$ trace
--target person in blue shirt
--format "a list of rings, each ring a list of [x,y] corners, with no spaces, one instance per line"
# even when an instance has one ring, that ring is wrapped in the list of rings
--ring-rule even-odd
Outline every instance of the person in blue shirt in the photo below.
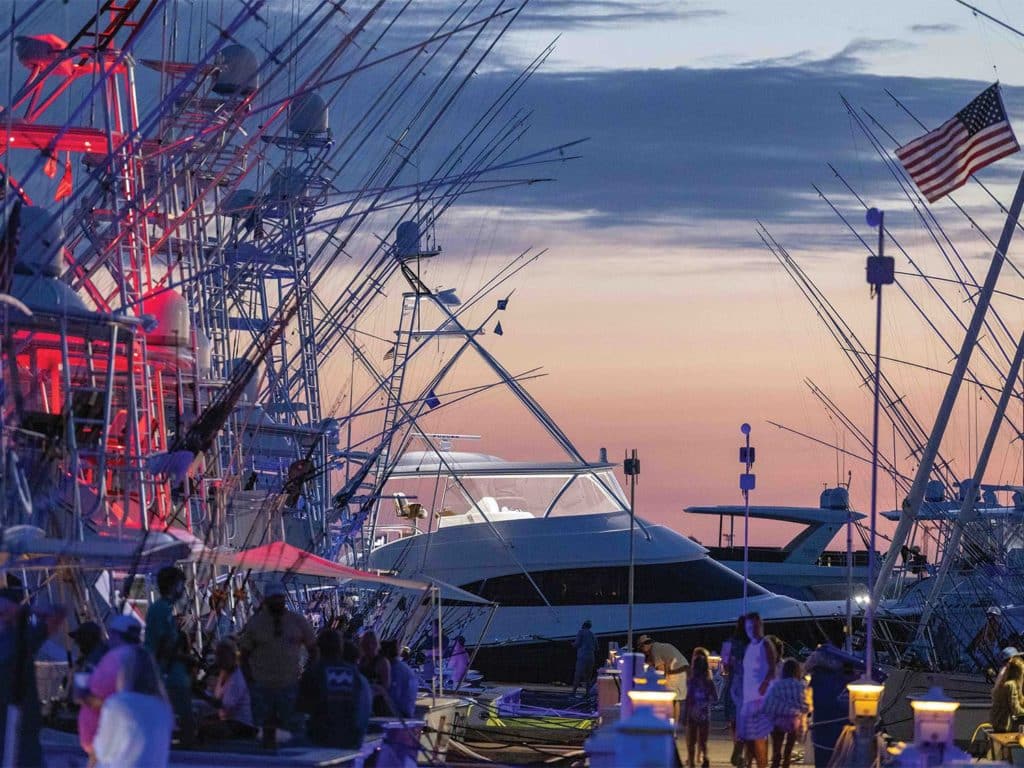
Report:
[[[397,639],[385,640],[381,645],[382,652],[391,664],[391,677],[389,691],[392,706],[396,715],[405,718],[410,718],[414,715],[418,688],[418,678],[414,671],[400,657]]]
[[[369,723],[372,707],[371,683],[360,673],[357,663],[360,653],[352,643],[344,643],[337,632],[325,629],[317,639],[318,657],[305,671],[300,682],[300,697],[301,709],[309,714],[307,726],[310,740],[319,745],[343,749],[356,749],[361,746]]]
[[[196,729],[191,700],[191,681],[187,664],[189,658],[186,638],[179,628],[174,613],[174,607],[185,595],[185,574],[180,568],[168,566],[157,572],[157,582],[160,598],[151,604],[146,615],[145,645],[153,655],[161,671],[168,696],[176,716],[181,745],[187,747],[194,745],[196,738]]]

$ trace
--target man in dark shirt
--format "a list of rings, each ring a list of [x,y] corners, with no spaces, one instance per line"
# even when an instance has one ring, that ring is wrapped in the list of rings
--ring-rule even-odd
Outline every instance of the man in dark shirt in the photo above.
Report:
[[[585,620],[582,625],[573,643],[576,650],[576,660],[573,681],[573,693],[575,697],[578,687],[583,684],[585,694],[588,689],[593,676],[597,644],[597,640],[591,629],[592,625],[590,620]]]
[[[325,630],[318,637],[319,659],[305,670],[301,682],[301,698],[303,709],[309,713],[308,732],[311,740],[319,745],[345,749],[356,749],[361,746],[368,726],[372,707],[371,685],[360,672],[356,663],[360,654],[353,644],[347,642],[343,649],[341,637],[337,632]]]

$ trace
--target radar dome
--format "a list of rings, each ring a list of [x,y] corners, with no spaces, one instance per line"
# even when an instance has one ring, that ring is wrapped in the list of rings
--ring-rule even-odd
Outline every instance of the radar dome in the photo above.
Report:
[[[153,331],[147,334],[147,343],[158,346],[188,347],[190,343],[191,322],[188,303],[180,294],[173,290],[162,290],[142,300],[142,313],[154,316],[157,324]]]
[[[259,65],[255,54],[245,46],[238,44],[225,46],[218,55],[217,60],[218,71],[213,89],[215,93],[232,96],[246,96],[251,94],[259,88]]]
[[[294,98],[289,107],[288,129],[293,133],[302,136],[322,135],[328,133],[328,109],[325,100],[314,92],[305,92]]]
[[[848,489],[841,487],[823,489],[820,498],[820,506],[823,509],[840,510],[845,510],[849,509],[849,494]]]

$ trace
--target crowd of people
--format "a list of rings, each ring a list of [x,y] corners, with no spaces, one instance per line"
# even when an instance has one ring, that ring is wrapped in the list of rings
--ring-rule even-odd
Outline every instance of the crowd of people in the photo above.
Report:
[[[738,617],[733,635],[723,643],[721,655],[721,694],[712,673],[710,651],[703,647],[694,648],[689,658],[671,643],[656,640],[644,633],[637,639],[636,650],[644,655],[647,664],[665,675],[666,687],[675,693],[674,718],[678,728],[686,732],[687,766],[709,768],[708,739],[712,708],[721,703],[734,737],[732,765],[767,768],[770,759],[771,768],[789,768],[796,745],[807,731],[812,702],[802,663],[795,658],[785,657],[781,640],[774,636],[765,636],[760,616],[755,612]],[[589,620],[580,629],[573,644],[576,650],[573,686],[573,695],[581,685],[590,686],[597,643]]]
[[[69,677],[69,698],[77,712],[78,741],[93,768],[109,766],[157,768],[167,764],[172,740],[185,749],[229,739],[257,740],[262,748],[273,751],[283,733],[316,745],[350,750],[361,746],[372,715],[407,718],[414,715],[419,681],[396,640],[380,641],[374,631],[340,618],[316,634],[306,617],[288,608],[286,588],[279,582],[264,586],[262,603],[237,634],[220,633],[205,661],[193,650],[177,613],[185,594],[186,576],[180,568],[166,567],[155,574],[159,597],[148,606],[144,625],[130,612],[112,615],[105,626],[85,620],[67,634],[78,649]],[[5,720],[10,702],[20,706],[16,765],[43,765],[39,734],[42,724],[34,661],[38,648],[65,624],[66,610],[32,611],[22,589],[0,589],[0,674],[19,684],[0,687],[0,755],[4,750]]]

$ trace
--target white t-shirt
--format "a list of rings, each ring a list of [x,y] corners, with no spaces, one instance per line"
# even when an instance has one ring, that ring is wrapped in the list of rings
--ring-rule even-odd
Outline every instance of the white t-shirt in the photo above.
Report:
[[[745,651],[743,663],[743,704],[763,698],[760,687],[769,672],[769,667],[765,644],[766,640],[763,638],[758,641],[750,643]]]
[[[170,705],[158,697],[132,692],[120,692],[112,695],[105,700],[101,710],[99,725],[93,744],[98,768],[167,768],[174,718]]]

